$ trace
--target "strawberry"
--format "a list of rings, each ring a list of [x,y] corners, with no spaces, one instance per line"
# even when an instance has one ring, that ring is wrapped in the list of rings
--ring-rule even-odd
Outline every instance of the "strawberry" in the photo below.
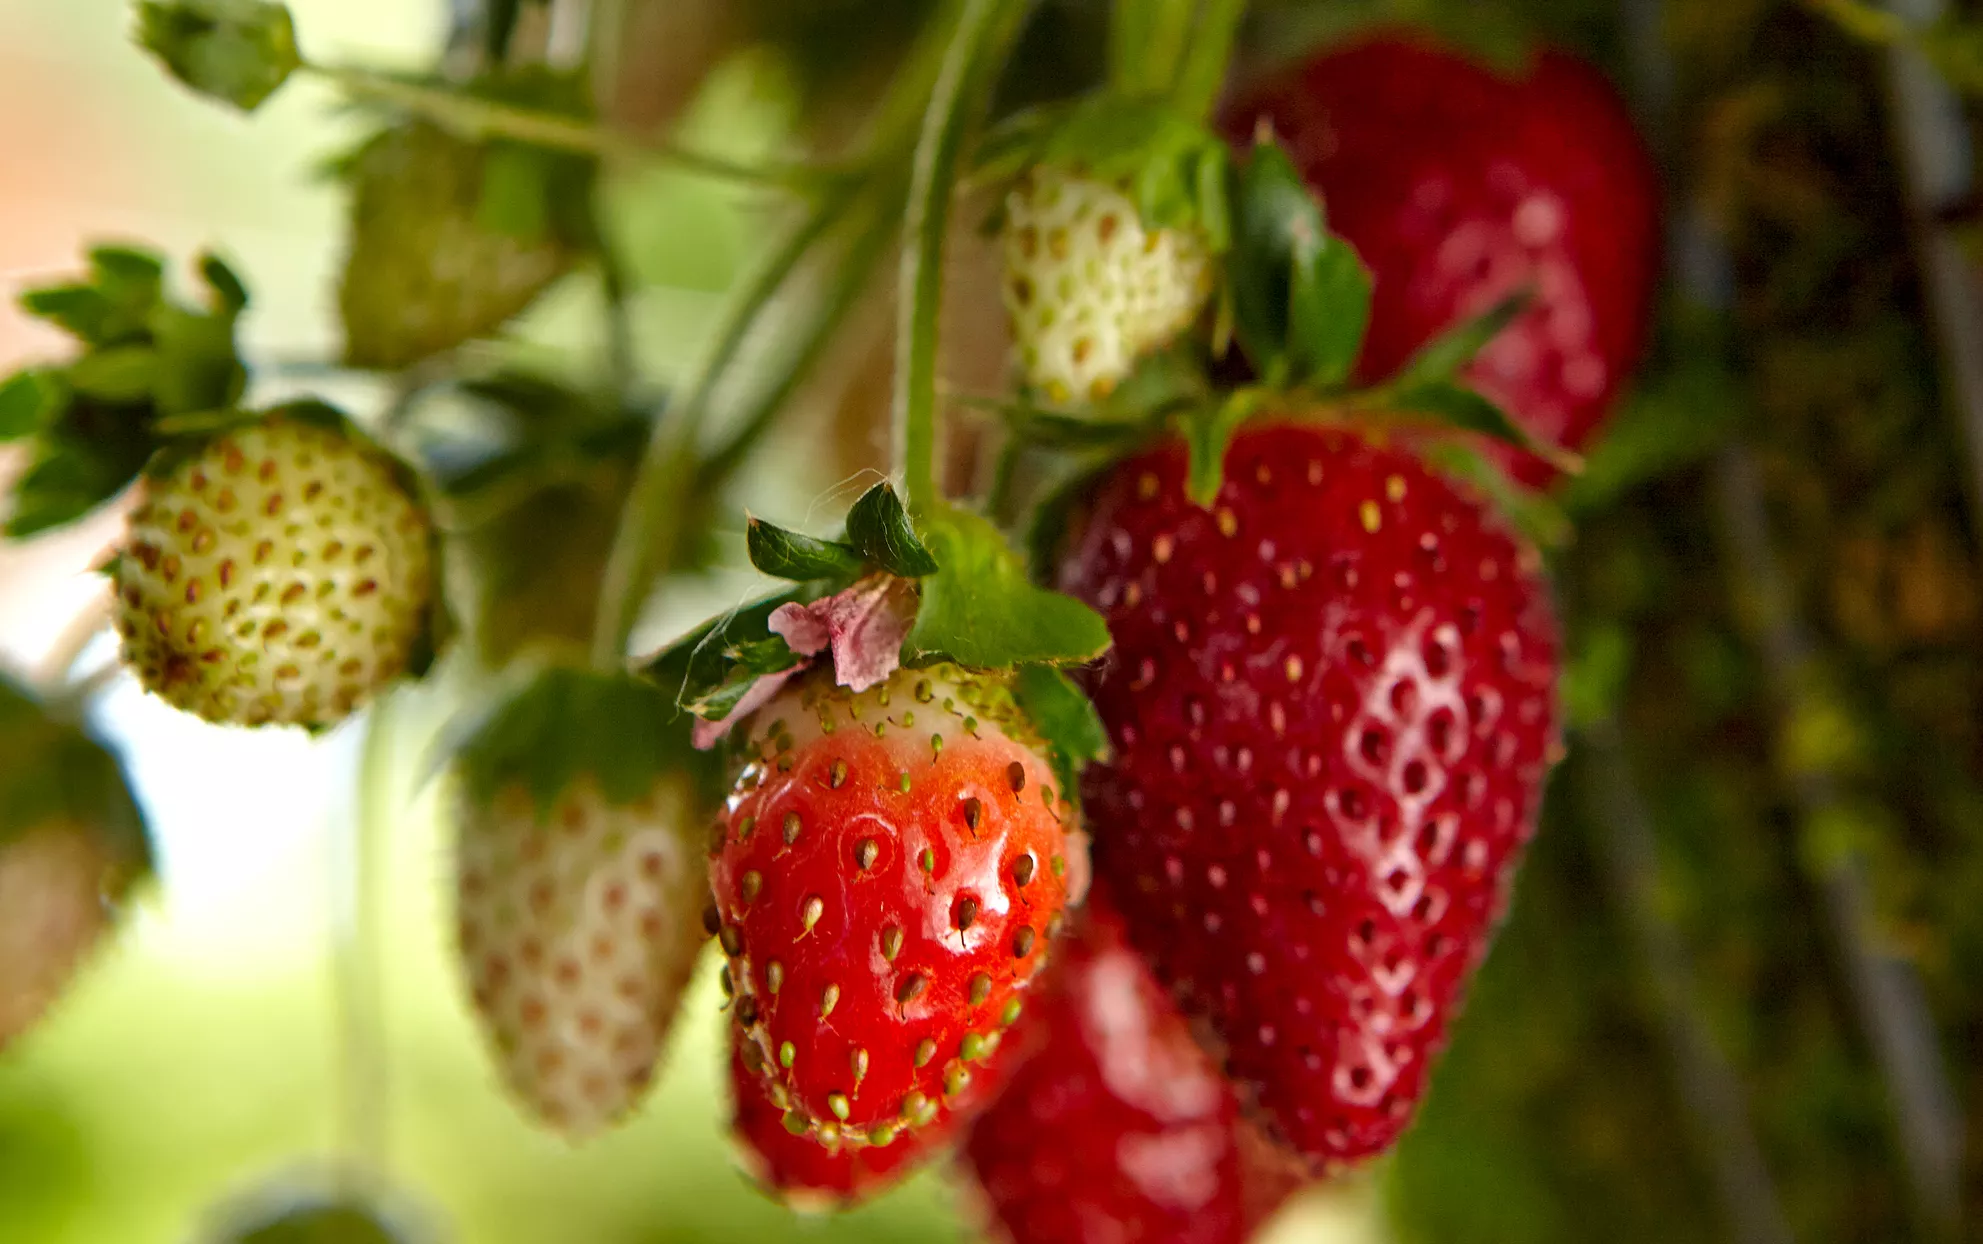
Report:
[[[962,1105],[975,1079],[996,1074],[984,1061],[1016,1018],[1066,905],[1084,885],[1086,855],[1069,834],[1074,811],[1004,678],[941,664],[896,671],[862,692],[836,685],[832,669],[820,665],[798,676],[741,724],[743,765],[710,846],[716,914],[746,1060],[790,1123],[822,1144],[886,1145],[905,1130],[940,1123]]]
[[[1238,1100],[1139,956],[1125,941],[1120,918],[1092,895],[1075,932],[1063,943],[1044,996],[1011,1037],[1024,1059],[1001,1096],[972,1124],[963,1151],[1007,1239],[1032,1244],[1079,1244],[1100,1239],[1239,1244],[1250,1233],[1243,1189]]]
[[[0,1050],[39,1021],[110,927],[117,908],[136,880],[150,868],[145,828],[115,758],[75,727],[47,716],[30,698],[0,678],[0,817]]]
[[[1465,375],[1469,382],[1506,408],[1538,440],[1575,449],[1587,441],[1615,401],[1646,345],[1660,240],[1657,174],[1622,101],[1601,74],[1567,55],[1545,50],[1520,77],[1504,77],[1454,54],[1403,37],[1385,36],[1319,56],[1246,98],[1228,114],[1228,132],[1243,139],[1268,124],[1327,206],[1329,229],[1349,239],[1376,278],[1371,320],[1358,370],[1366,381],[1386,378],[1435,335],[1528,285],[1535,303],[1482,350]],[[1533,454],[1495,448],[1525,483],[1547,484],[1554,471]]]
[[[758,1185],[790,1207],[807,1213],[849,1206],[882,1191],[934,1153],[949,1139],[948,1129],[938,1127],[898,1133],[886,1146],[838,1142],[823,1145],[802,1126],[795,1132],[786,1125],[787,1112],[773,1105],[766,1080],[745,1061],[759,1050],[754,1041],[740,1033],[733,1043],[730,1078],[734,1108],[733,1127],[739,1159]]]
[[[507,1086],[533,1117],[574,1140],[594,1135],[627,1114],[650,1083],[704,937],[700,917],[706,902],[706,867],[689,834],[698,802],[689,776],[662,766],[673,711],[651,686],[555,667],[536,676],[506,701],[461,745],[458,805],[457,923],[466,977]]]
[[[1132,200],[1112,184],[1039,165],[1007,196],[1003,231],[1004,297],[1011,319],[1016,353],[1025,382],[1055,403],[1099,401],[1110,394],[1142,356],[1165,347],[1194,323],[1210,298],[1214,272],[1211,248],[1194,229],[1145,227]]]
[[[1083,801],[1096,834],[1095,865],[1122,907],[1130,932],[1189,1014],[1207,1021],[1228,1069],[1275,1138],[1319,1165],[1378,1154],[1402,1131],[1505,901],[1519,849],[1533,832],[1543,781],[1557,748],[1557,628],[1536,558],[1472,499],[1410,457],[1339,428],[1287,425],[1248,428],[1233,441],[1215,504],[1200,510],[1184,496],[1185,450],[1172,444],[1118,465],[1097,485],[1061,573],[1062,586],[1105,611],[1117,646],[1091,678],[1091,692],[1116,748],[1113,761],[1089,767]]]
[[[175,706],[218,724],[331,726],[415,662],[428,637],[433,581],[432,528],[402,466],[321,407],[298,405],[227,428],[191,450],[167,452],[154,464],[114,568],[118,623],[125,660],[146,687]]]
[[[547,188],[514,182],[543,173],[526,152],[467,141],[427,122],[409,122],[379,132],[350,159],[346,175],[352,184],[350,242],[337,298],[346,334],[345,361],[356,367],[398,368],[490,333],[523,310],[573,264],[575,252],[547,219]],[[497,228],[488,208],[516,194],[530,217],[521,228]],[[507,179],[491,174],[499,150],[504,154]]]

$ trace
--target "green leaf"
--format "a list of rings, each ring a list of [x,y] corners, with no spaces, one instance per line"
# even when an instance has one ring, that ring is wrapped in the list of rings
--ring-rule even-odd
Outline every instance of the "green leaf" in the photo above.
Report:
[[[1085,764],[1107,758],[1109,737],[1091,701],[1064,672],[1051,666],[1032,664],[1017,669],[1013,686],[1014,696],[1049,746],[1049,760],[1064,791],[1078,792],[1080,770]]]
[[[138,10],[137,42],[161,61],[171,74],[194,91],[251,112],[278,88],[300,64],[291,16],[284,5],[266,0],[142,0]]]
[[[1242,346],[1268,385],[1340,385],[1355,362],[1369,318],[1372,278],[1348,243],[1328,232],[1321,207],[1284,151],[1270,141],[1257,144],[1239,179],[1235,193],[1231,287],[1235,325]]]
[[[128,345],[94,351],[75,361],[68,369],[68,382],[78,394],[112,403],[138,403],[148,398],[159,371],[159,353],[150,346]]]
[[[1516,482],[1474,446],[1453,440],[1424,446],[1422,452],[1425,459],[1449,475],[1473,484],[1493,502],[1496,509],[1533,543],[1542,549],[1559,549],[1570,545],[1576,532],[1568,516],[1549,494],[1530,489]]]
[[[1501,299],[1486,311],[1446,330],[1421,347],[1404,363],[1391,383],[1403,388],[1425,383],[1451,381],[1473,360],[1486,345],[1534,303],[1533,289],[1524,287]]]
[[[67,435],[45,436],[35,461],[12,488],[12,505],[5,531],[10,538],[25,538],[72,522],[90,513],[119,492],[135,478],[144,463],[143,443],[127,444],[120,438],[92,444]]]
[[[1382,408],[1429,418],[1442,426],[1481,435],[1536,454],[1559,470],[1573,474],[1581,470],[1581,460],[1574,454],[1535,439],[1498,404],[1474,389],[1452,381],[1433,381],[1381,392]]]
[[[26,369],[0,383],[0,444],[35,434],[60,411],[64,402],[64,391],[59,377],[54,373],[39,369]]]
[[[822,579],[849,580],[859,575],[865,567],[863,559],[852,547],[838,542],[822,540],[784,529],[754,517],[747,519],[746,543],[751,564],[764,573],[797,582]]]
[[[915,578],[936,573],[939,565],[918,535],[903,505],[891,485],[884,482],[870,489],[856,501],[846,517],[847,541],[866,562],[900,577]]]
[[[1020,561],[994,526],[980,516],[951,509],[932,517],[925,530],[939,568],[923,580],[919,613],[902,649],[905,662],[917,665],[943,659],[978,668],[1002,668],[1031,663],[1066,665],[1090,661],[1106,650],[1111,640],[1102,617],[1072,597],[1037,587],[1027,580]]]

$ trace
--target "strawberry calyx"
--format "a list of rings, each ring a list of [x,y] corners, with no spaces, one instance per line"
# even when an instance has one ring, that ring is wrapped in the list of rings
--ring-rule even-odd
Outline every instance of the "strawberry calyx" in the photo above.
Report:
[[[711,749],[740,721],[775,696],[790,680],[823,659],[830,663],[837,684],[857,692],[879,685],[898,668],[951,663],[975,670],[1015,672],[1015,693],[1042,731],[1064,789],[1072,789],[1079,765],[1102,754],[1102,732],[1083,696],[1061,671],[1101,656],[1109,644],[1106,625],[1094,610],[1068,596],[1035,585],[997,527],[978,514],[940,506],[916,522],[890,485],[882,482],[855,501],[841,538],[826,539],[793,532],[756,518],[749,519],[746,548],[759,571],[791,580],[795,586],[697,628],[645,662],[639,672],[694,718],[694,745]]]
[[[687,771],[713,797],[722,776],[708,758],[690,745],[688,718],[652,683],[633,677],[559,664],[521,665],[448,725],[435,756],[449,765],[471,803],[487,803],[501,788],[521,785],[542,817],[579,778],[589,778],[611,806],[630,806],[646,798],[660,776]]]
[[[111,499],[138,477],[158,445],[157,424],[172,417],[233,407],[246,387],[247,373],[236,350],[235,325],[249,298],[241,281],[219,257],[203,253],[196,264],[207,293],[202,307],[179,302],[166,289],[163,260],[154,252],[125,246],[100,246],[89,250],[86,278],[28,290],[21,299],[24,311],[69,333],[82,348],[66,363],[28,367],[0,381],[0,442],[31,440],[31,463],[12,488],[5,535],[19,539],[72,523]]]

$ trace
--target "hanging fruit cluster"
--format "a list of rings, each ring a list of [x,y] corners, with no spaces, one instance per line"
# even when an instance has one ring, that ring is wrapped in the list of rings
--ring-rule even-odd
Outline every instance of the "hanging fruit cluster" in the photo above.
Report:
[[[361,423],[314,398],[252,408],[232,330],[248,296],[219,260],[203,260],[207,307],[172,302],[156,258],[99,249],[87,280],[30,294],[28,307],[76,336],[74,356],[0,386],[0,433],[32,447],[9,514],[16,537],[59,526],[128,491],[128,529],[108,565],[124,662],[150,692],[215,724],[329,729],[452,653],[473,685],[448,740],[461,976],[505,1085],[544,1127],[580,1139],[627,1117],[654,1078],[704,939],[720,947],[737,1137],[750,1173],[796,1206],[851,1204],[954,1147],[1013,1241],[1244,1240],[1290,1190],[1385,1153],[1409,1125],[1507,901],[1561,747],[1561,635],[1536,537],[1536,494],[1578,459],[1643,350],[1657,252],[1654,179],[1622,106],[1594,72],[1552,52],[1511,78],[1414,39],[1383,35],[1302,66],[1217,115],[1241,4],[1118,5],[1105,82],[1019,110],[995,105],[1028,5],[967,0],[930,21],[878,109],[863,159],[821,173],[691,379],[659,406],[473,364],[456,347],[496,330],[575,263],[612,261],[593,215],[591,128],[504,130],[583,107],[575,78],[496,66],[461,89],[326,70],[302,60],[279,5],[183,0],[141,5],[143,42],[190,86],[250,109],[294,71],[325,74],[391,117],[340,169],[353,185],[352,239],[340,295],[349,367],[407,370],[406,401]],[[783,587],[646,655],[629,651],[642,602],[707,556],[724,491],[888,247],[901,244],[894,479],[862,494],[830,537],[748,521],[748,560]],[[0,977],[0,1040],[22,1025],[96,928],[4,899],[16,884],[48,897],[121,885],[143,853],[102,818],[46,801],[0,823],[0,942],[26,935],[53,958]],[[945,252],[964,181],[991,189],[1012,386],[946,411],[935,368]],[[502,445],[466,466],[407,434],[421,388],[439,385],[487,416]],[[823,265],[835,297],[768,362],[743,341],[802,264]],[[998,461],[981,496],[942,493],[940,414],[961,428],[975,410]],[[762,394],[722,441],[703,427],[714,392],[750,362]]]

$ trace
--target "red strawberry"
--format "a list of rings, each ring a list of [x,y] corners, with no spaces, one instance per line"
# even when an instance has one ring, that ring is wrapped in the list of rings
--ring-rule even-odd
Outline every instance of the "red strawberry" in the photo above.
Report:
[[[1537,297],[1534,306],[1489,344],[1466,373],[1470,382],[1506,407],[1534,437],[1574,449],[1586,441],[1606,414],[1643,351],[1659,260],[1658,188],[1652,162],[1614,89],[1596,70],[1563,54],[1545,50],[1519,78],[1504,77],[1452,53],[1390,35],[1321,56],[1245,100],[1229,115],[1229,133],[1248,137],[1265,120],[1326,204],[1330,229],[1351,241],[1375,276],[1374,305],[1358,371],[1369,381],[1387,376],[1433,336],[1528,283]],[[1521,479],[1540,486],[1554,477],[1550,467],[1531,455],[1497,448]]]
[[[1074,810],[1045,761],[1039,741],[1002,680],[949,666],[900,671],[860,694],[838,686],[825,666],[803,675],[747,720],[741,772],[712,846],[712,888],[745,1052],[772,1101],[820,1144],[887,1144],[903,1130],[944,1120],[1013,1021],[1070,898],[1086,875],[1085,851],[1068,833]]]
[[[1026,1058],[1001,1096],[972,1126],[964,1151],[1007,1239],[1025,1244],[1079,1244],[1099,1240],[1136,1240],[1156,1244],[1239,1244],[1249,1233],[1242,1174],[1238,1101],[1139,956],[1124,940],[1120,918],[1094,895],[1075,934],[1062,947],[1046,994],[1012,1038]]]
[[[1185,499],[1183,449],[1169,446],[1120,465],[1100,483],[1062,573],[1063,587],[1105,611],[1116,646],[1090,684],[1116,749],[1113,762],[1089,767],[1083,804],[1096,834],[1095,860],[1139,944],[1190,1014],[1209,1019],[1233,1075],[1276,1137],[1316,1163],[1353,1160],[1383,1151],[1403,1129],[1505,899],[1518,850],[1533,831],[1544,778],[1556,748],[1557,627],[1534,557],[1473,501],[1404,452],[1377,447],[1342,429],[1282,425],[1243,432],[1230,447],[1223,488],[1209,511]]]

